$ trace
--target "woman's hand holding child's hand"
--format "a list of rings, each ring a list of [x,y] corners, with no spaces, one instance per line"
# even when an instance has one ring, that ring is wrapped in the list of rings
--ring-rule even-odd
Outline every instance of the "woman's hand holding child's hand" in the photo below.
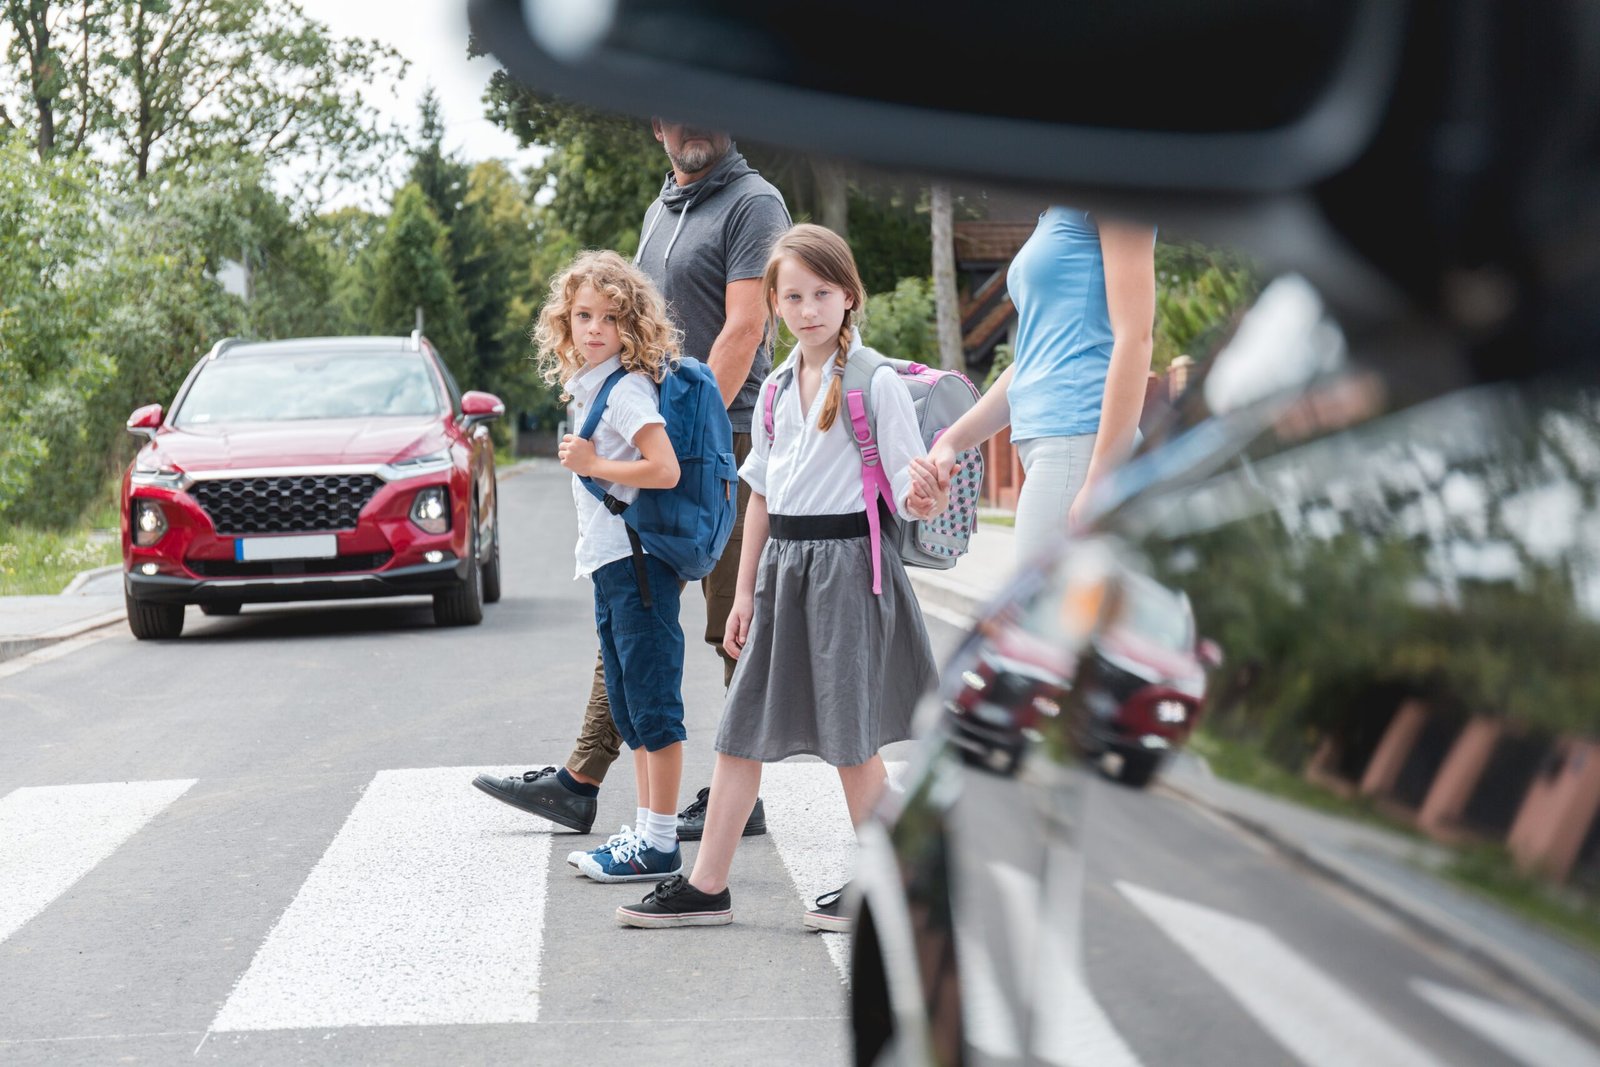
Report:
[[[561,440],[558,450],[560,464],[580,476],[590,476],[597,458],[592,441],[573,434],[566,434]]]
[[[909,471],[913,485],[907,501],[907,509],[915,519],[928,519],[940,514],[948,507],[949,499],[950,472],[948,468],[940,466],[938,460],[930,454],[929,458],[916,457],[911,460]]]

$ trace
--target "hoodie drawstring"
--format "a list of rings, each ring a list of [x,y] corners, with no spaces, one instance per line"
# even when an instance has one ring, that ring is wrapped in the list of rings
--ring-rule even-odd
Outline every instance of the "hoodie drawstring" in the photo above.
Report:
[[[645,229],[644,233],[639,242],[633,261],[634,266],[639,265],[646,247],[661,216],[666,211],[665,203],[659,203],[658,208],[651,218]]]
[[[693,205],[692,201],[685,204],[683,209],[680,213],[672,236],[667,246],[663,259],[663,267],[666,267],[670,260],[670,256],[689,212]]]
[[[662,215],[667,209],[663,202],[650,220],[641,239],[633,261],[636,266],[640,263],[645,249]],[[665,251],[663,259],[663,268],[668,264],[672,250],[680,234],[685,220],[690,209],[693,205],[693,201],[689,201],[678,214],[678,220]]]

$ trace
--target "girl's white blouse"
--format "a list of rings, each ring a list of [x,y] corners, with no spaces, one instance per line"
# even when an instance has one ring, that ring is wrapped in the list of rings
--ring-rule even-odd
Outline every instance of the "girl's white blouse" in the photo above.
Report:
[[[816,428],[831,381],[837,372],[835,360],[830,356],[809,412],[801,410],[799,381],[793,379],[777,399],[774,415],[774,439],[769,447],[764,420],[766,387],[752,419],[752,448],[739,473],[754,493],[764,495],[769,515],[829,515],[864,511],[860,452],[851,437],[848,410],[843,403],[832,427],[822,432]],[[926,456],[909,391],[891,366],[879,368],[872,379],[872,400],[876,411],[875,428],[880,457],[892,486],[897,513],[903,514],[911,483],[908,466],[913,457]],[[798,351],[788,358],[799,359]]]

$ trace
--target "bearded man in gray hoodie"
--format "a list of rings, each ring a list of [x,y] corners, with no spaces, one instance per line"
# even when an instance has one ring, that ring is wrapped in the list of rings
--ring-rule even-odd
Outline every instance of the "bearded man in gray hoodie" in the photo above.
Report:
[[[726,133],[655,117],[651,123],[654,136],[663,146],[671,164],[660,193],[645,213],[635,262],[655,283],[667,300],[669,312],[684,334],[683,353],[707,364],[717,379],[733,427],[735,461],[741,465],[750,451],[752,422],[761,384],[771,368],[771,338],[766,336],[767,312],[760,282],[772,243],[792,223],[781,192],[747,163]],[[596,815],[598,787],[620,751],[621,740],[612,720],[599,658],[581,733],[565,767],[543,769],[508,778],[479,775],[473,784],[494,797],[582,833],[589,833]],[[722,658],[726,686],[736,663],[722,648],[724,630],[736,589],[748,486],[740,481],[734,530],[714,571],[702,582],[707,620],[705,639]],[[703,789],[677,820],[680,840],[698,840],[702,834],[708,790]],[[764,809],[759,798],[746,826],[745,835],[765,833]]]

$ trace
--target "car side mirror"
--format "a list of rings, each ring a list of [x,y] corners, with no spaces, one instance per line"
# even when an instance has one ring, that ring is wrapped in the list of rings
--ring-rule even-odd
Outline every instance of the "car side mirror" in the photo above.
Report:
[[[151,404],[136,409],[127,420],[126,427],[130,433],[141,435],[153,440],[163,420],[163,407],[159,404]]]
[[[505,405],[497,396],[481,391],[468,391],[462,397],[463,425],[469,428],[503,416],[505,412]]]
[[[1197,642],[1195,653],[1198,660],[1208,669],[1216,669],[1222,666],[1224,659],[1222,650],[1217,642],[1209,638],[1202,638]]]

